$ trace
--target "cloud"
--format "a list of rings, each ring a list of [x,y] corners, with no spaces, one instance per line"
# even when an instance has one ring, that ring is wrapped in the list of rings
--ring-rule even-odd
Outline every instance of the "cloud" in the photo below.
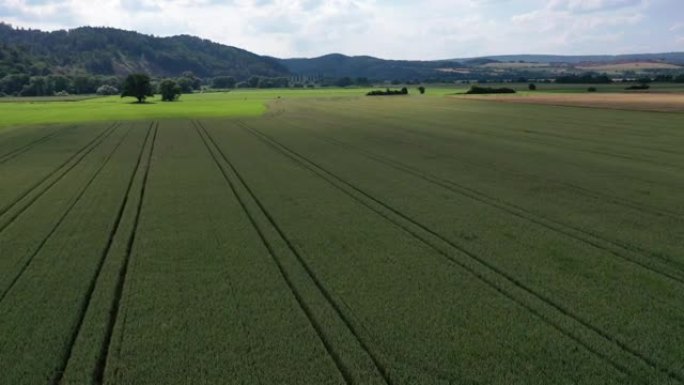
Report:
[[[390,58],[434,59],[510,53],[606,53],[606,46],[617,47],[626,51],[647,46],[651,42],[672,42],[672,33],[682,28],[676,12],[666,11],[664,17],[656,18],[648,13],[655,3],[665,9],[681,7],[679,0],[423,0],[419,2],[412,0],[91,0],[0,0],[0,19],[20,26],[49,29],[68,28],[85,25],[118,27],[156,35],[192,34],[259,53],[282,57],[316,56],[332,52]],[[659,28],[659,36],[644,27]],[[680,25],[668,31],[666,25]]]
[[[560,10],[567,10],[573,12],[596,12],[617,10],[627,8],[644,6],[648,3],[644,0],[552,0],[549,4],[549,9]]]

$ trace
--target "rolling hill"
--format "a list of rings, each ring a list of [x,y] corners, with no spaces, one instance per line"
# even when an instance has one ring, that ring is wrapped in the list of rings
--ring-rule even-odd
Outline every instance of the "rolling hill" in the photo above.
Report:
[[[245,50],[186,35],[167,37],[156,37],[133,32],[110,28],[83,27],[65,31],[44,32],[36,30],[15,29],[5,24],[0,24],[0,73],[24,73],[34,75],[85,73],[97,75],[121,75],[137,71],[147,72],[157,76],[177,76],[186,71],[191,71],[201,77],[209,77],[227,75],[242,79],[252,76],[280,76],[288,74],[288,70],[276,60],[249,52]]]
[[[684,53],[638,54],[610,56],[509,55],[432,61],[389,60],[366,56],[347,56],[340,54],[332,54],[314,58],[281,59],[260,55],[238,48],[187,35],[158,37],[112,28],[85,27],[49,32],[13,28],[0,22],[0,78],[10,74],[23,74],[31,76],[88,74],[93,75],[123,75],[133,72],[145,72],[157,77],[178,76],[189,70],[200,77],[232,76],[239,80],[245,80],[253,76],[274,77],[291,76],[312,76],[318,78],[366,78],[376,81],[444,81],[478,79],[504,80],[524,77],[535,78],[552,78],[570,73],[599,72],[607,65],[615,64],[608,73],[612,76],[635,76],[661,73],[678,74],[684,71]]]

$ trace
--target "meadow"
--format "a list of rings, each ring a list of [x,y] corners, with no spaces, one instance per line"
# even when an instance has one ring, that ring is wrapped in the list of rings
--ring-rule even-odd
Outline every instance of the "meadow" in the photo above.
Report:
[[[440,87],[423,96],[363,98],[358,90],[251,91],[183,96],[180,103],[133,105],[114,97],[54,103],[0,103],[4,128],[0,132],[0,371],[7,384],[621,384],[684,384],[684,136],[681,113],[497,103],[448,96],[458,90]]]

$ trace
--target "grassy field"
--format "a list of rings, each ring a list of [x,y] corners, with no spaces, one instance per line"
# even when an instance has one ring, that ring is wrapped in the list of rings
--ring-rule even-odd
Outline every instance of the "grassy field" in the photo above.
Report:
[[[300,99],[357,97],[365,94],[369,89],[357,88],[328,88],[314,89],[236,90],[229,92],[201,93],[183,95],[178,103],[162,103],[158,97],[149,98],[147,104],[141,105],[134,103],[132,98],[85,96],[23,98],[0,98],[0,115],[4,118],[0,122],[0,130],[9,127],[101,121],[150,119],[182,119],[220,117],[255,117],[266,113],[266,106],[270,101],[280,99]],[[545,93],[585,93],[588,85],[562,85],[541,83],[536,94]],[[470,85],[439,85],[428,87],[427,97],[438,97],[466,92]],[[652,86],[651,92],[684,92],[684,85],[678,84],[657,83]],[[624,92],[625,84],[597,85],[599,93]],[[523,95],[528,95],[528,83],[515,83],[511,84],[486,84],[495,87],[505,86],[516,89]],[[408,86],[414,94],[419,94],[414,86]],[[379,86],[372,89],[381,89],[386,86]],[[403,86],[388,86],[394,88]]]
[[[684,135],[681,114],[509,104],[444,97],[355,98],[356,91],[254,92],[184,96],[183,103],[133,106],[111,97],[63,104],[93,106],[90,114],[45,109],[26,119],[13,103],[0,104],[19,123],[56,123],[0,130],[0,373],[7,384],[549,384],[684,384]],[[448,95],[453,89],[435,89],[432,96]],[[146,107],[143,120],[128,121]],[[79,123],[91,116],[100,122]]]
[[[117,96],[102,97],[32,98],[0,98],[0,114],[3,118],[0,124],[0,128],[14,126],[119,120],[160,119],[170,119],[204,117],[227,117],[236,116],[240,117],[261,116],[266,110],[266,103],[279,97],[296,98],[327,97],[338,97],[362,95],[368,90],[362,89],[335,89],[291,90],[238,90],[230,92],[202,93],[183,95],[178,103],[162,103],[159,96],[147,99],[147,104],[141,105],[134,102],[132,98],[121,98]]]

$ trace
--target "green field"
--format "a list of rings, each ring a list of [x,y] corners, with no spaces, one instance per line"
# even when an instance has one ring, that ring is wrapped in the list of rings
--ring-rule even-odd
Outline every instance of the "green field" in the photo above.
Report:
[[[159,97],[149,98],[147,104],[139,105],[131,98],[121,98],[117,96],[100,97],[91,95],[60,97],[44,97],[0,98],[0,129],[11,127],[100,121],[154,119],[184,119],[218,117],[253,117],[260,116],[267,112],[267,104],[275,100],[326,98],[353,98],[364,94],[370,89],[356,88],[325,88],[315,89],[236,90],[229,92],[212,92],[183,95],[177,103],[162,103]],[[539,83],[537,93],[584,93],[589,86],[580,84],[549,84]],[[469,84],[428,86],[426,97],[440,97],[448,95],[466,93]],[[650,91],[659,93],[684,92],[684,86],[680,84],[654,83]],[[515,88],[522,96],[528,94],[528,84],[514,83],[505,84],[486,84],[483,86]],[[624,92],[625,84],[612,84],[610,85],[594,85],[600,93]],[[411,93],[417,96],[418,92],[414,86],[408,86]],[[379,86],[372,89],[383,89],[387,86]],[[388,86],[395,89],[403,86]]]
[[[506,104],[442,97],[355,98],[356,90],[281,93],[273,91],[184,96],[179,103],[135,106],[110,98],[50,104],[0,104],[6,127],[0,131],[0,371],[5,384],[389,384],[684,384],[684,134],[681,114]]]
[[[162,103],[159,96],[148,98],[146,104],[137,104],[133,98],[121,98],[117,96],[101,97],[76,97],[0,98],[0,128],[32,125],[121,120],[192,118],[201,117],[248,117],[259,116],[266,112],[266,102],[283,97],[289,98],[338,97],[363,95],[368,90],[360,89],[335,89],[291,90],[241,90],[229,92],[201,93],[183,95],[178,103]],[[438,94],[448,92],[441,88]]]

